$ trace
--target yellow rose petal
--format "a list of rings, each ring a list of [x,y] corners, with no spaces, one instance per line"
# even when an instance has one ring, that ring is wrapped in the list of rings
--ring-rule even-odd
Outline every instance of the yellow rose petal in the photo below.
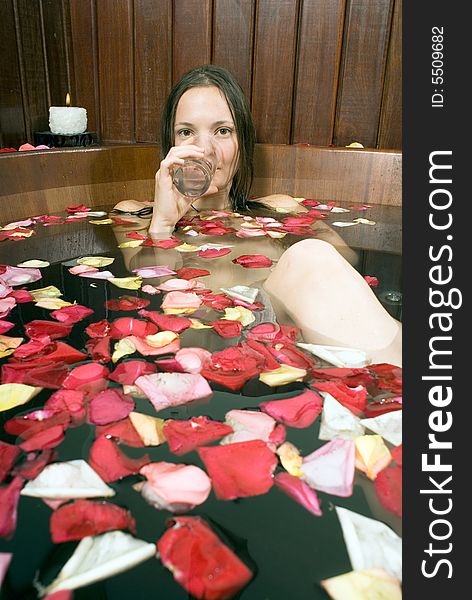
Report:
[[[165,442],[166,440],[163,429],[165,423],[164,419],[154,417],[133,411],[129,414],[129,418],[133,426],[142,440],[145,446],[157,446]]]
[[[77,259],[77,263],[99,268],[110,265],[114,262],[115,258],[111,257],[91,256],[81,257],[81,258]]]
[[[63,300],[59,298],[48,298],[46,297],[39,300],[35,303],[35,306],[49,310],[57,310],[63,307],[67,306],[71,306],[74,304]]]
[[[142,277],[136,277],[130,276],[132,277],[116,278],[109,278],[108,281],[114,285],[120,288],[134,290],[140,289],[142,284]]]
[[[14,349],[8,349],[10,350],[0,351],[0,358],[3,358],[12,355],[14,351]]]
[[[195,252],[199,250],[200,246],[191,245],[191,244],[184,243],[174,248],[176,250],[180,252]]]
[[[352,220],[357,223],[371,225],[375,225],[376,223],[376,222],[365,218],[359,217]]]
[[[104,225],[113,224],[114,222],[112,219],[108,218],[104,219],[94,220],[90,220],[89,222],[90,224],[99,225]]]
[[[190,314],[196,312],[197,308],[164,308],[163,310],[165,315],[171,315]]]
[[[24,338],[20,337],[13,337],[2,335],[0,335],[0,351],[2,352],[7,350],[16,348],[23,342]]]
[[[143,244],[144,240],[129,240],[118,245],[118,248],[132,248],[141,246]]]
[[[155,334],[146,336],[145,339],[146,343],[154,347],[158,348],[166,346],[180,336],[174,332],[170,331],[161,331]]]
[[[269,228],[266,232],[268,236],[275,239],[279,239],[284,237],[286,236],[286,232],[283,232],[271,231]]]
[[[10,234],[10,237],[22,237],[27,238],[32,236],[34,232],[34,230],[30,230],[26,232],[15,232]]]
[[[292,212],[289,209],[281,207],[276,207],[275,210],[278,213],[284,213],[284,214]]]
[[[25,404],[41,391],[42,387],[35,387],[23,384],[15,383],[7,383],[5,384],[0,384],[0,412]]]
[[[192,329],[204,329],[213,328],[213,326],[204,323],[198,320],[199,319],[190,318],[191,323],[192,323],[190,327]]]
[[[128,355],[135,353],[136,349],[132,342],[125,338],[120,340],[116,343],[114,347],[114,351],[112,355],[112,362],[115,363],[121,358]]]
[[[259,376],[260,381],[272,387],[283,385],[299,380],[301,380],[306,376],[307,372],[306,370],[293,367],[289,365],[281,365],[280,368],[270,371],[262,373]]]
[[[37,268],[47,267],[51,264],[47,261],[45,261],[37,259],[31,259],[18,264],[17,267]]]
[[[279,456],[282,465],[288,473],[294,476],[299,477],[303,475],[301,468],[300,468],[303,462],[303,459],[298,449],[294,445],[289,442],[285,442],[277,448],[276,452]]]
[[[399,581],[382,569],[367,569],[363,570],[353,571],[327,579],[321,581],[321,585],[333,600],[402,600],[402,594]]]
[[[255,317],[252,311],[244,307],[240,306],[225,308],[225,314],[223,318],[225,320],[229,320],[242,322],[243,327],[255,321]]]
[[[55,286],[50,286],[45,287],[32,290],[28,290],[31,295],[36,299],[34,300],[39,300],[43,298],[56,298],[62,296],[62,292]]]
[[[389,464],[392,458],[389,450],[385,444],[381,435],[365,435],[357,437],[354,441],[356,448],[356,458],[355,467],[365,473],[372,481],[376,478],[379,472]]]

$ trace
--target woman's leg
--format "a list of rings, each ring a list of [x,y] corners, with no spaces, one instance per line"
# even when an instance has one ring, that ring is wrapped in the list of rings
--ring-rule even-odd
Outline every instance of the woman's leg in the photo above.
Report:
[[[286,250],[267,279],[264,286],[270,295],[276,312],[281,309],[289,316],[302,331],[305,342],[356,348],[366,351],[372,362],[388,362],[401,366],[401,324],[388,314],[380,303],[362,276],[328,243],[314,238],[298,242]]]

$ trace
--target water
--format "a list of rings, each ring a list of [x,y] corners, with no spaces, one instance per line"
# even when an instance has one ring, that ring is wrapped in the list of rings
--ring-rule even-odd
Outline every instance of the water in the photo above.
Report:
[[[183,165],[175,170],[173,181],[175,186],[182,195],[193,198],[197,198],[203,195],[209,188],[214,172],[213,167],[209,161],[194,159],[187,159]]]
[[[217,500],[212,492],[205,503],[187,514],[202,516],[255,573],[253,580],[236,596],[240,600],[327,600],[328,596],[319,585],[320,580],[352,570],[334,505],[341,506],[385,522],[400,533],[400,520],[385,511],[377,501],[372,482],[359,473],[355,481],[354,492],[350,499],[319,493],[324,516],[316,518],[274,486],[266,495],[227,502]],[[150,296],[142,292],[120,289],[107,282],[82,278],[69,274],[67,259],[93,254],[117,257],[110,270],[118,277],[129,275],[129,266],[119,250],[112,228],[77,223],[45,228],[37,226],[37,234],[28,240],[19,242],[2,242],[0,263],[15,265],[28,258],[42,258],[52,261],[51,266],[42,270],[43,279],[26,287],[33,289],[53,284],[61,289],[65,300],[76,301],[93,309],[94,314],[74,326],[66,342],[82,351],[87,338],[84,330],[88,324],[106,318],[110,321],[123,317],[137,317],[134,311],[111,311],[104,306],[106,300],[124,295],[144,297],[152,301],[146,310],[158,310],[163,296]],[[31,583],[38,573],[41,583],[47,584],[55,577],[78,543],[52,544],[49,531],[50,509],[39,499],[22,497],[19,504],[17,531],[12,541],[0,540],[0,552],[13,552],[14,557],[0,595],[1,600],[29,600],[38,597]],[[74,592],[74,600],[147,600],[156,596],[170,600],[186,600],[189,596],[157,559],[151,559],[129,571]],[[255,379],[248,382],[238,394],[212,383],[213,395],[206,403],[194,403],[162,411],[159,417],[185,419],[201,414],[222,421],[227,410],[255,408],[263,401],[296,395],[303,388],[300,382],[272,389]],[[130,510],[137,522],[137,537],[154,543],[161,537],[170,512],[153,510],[132,487],[140,476],[133,476],[111,484],[117,493],[110,501]],[[87,459],[95,433],[95,426],[85,424],[77,428],[67,430],[64,442],[58,447],[58,460]],[[234,344],[236,340],[224,340],[211,330],[188,330],[181,335],[181,347],[196,345],[215,351]],[[307,455],[324,443],[318,440],[319,420],[307,429],[287,428],[287,439],[300,449],[301,455]],[[7,318],[17,323],[7,336],[22,336],[24,324],[34,319],[49,319],[49,312],[26,302],[17,306]],[[196,451],[179,458],[170,453],[165,445],[146,449],[153,461],[165,461],[203,466]],[[27,405],[0,414],[0,422],[42,406],[52,391],[44,390]],[[390,273],[394,273],[399,258],[373,252],[363,258],[368,274],[377,274],[372,265],[391,262]],[[224,258],[197,262],[195,254],[180,255],[184,266],[198,266],[214,271]],[[154,415],[153,408],[147,400],[136,399],[136,411]],[[253,252],[254,240],[245,241],[231,256]],[[384,275],[386,290],[398,289],[400,284],[396,277]],[[236,243],[232,236],[205,236],[206,241]],[[122,450],[130,456],[141,456],[145,451],[122,446]],[[0,439],[10,443],[16,442],[0,426]],[[153,264],[166,264],[156,260],[153,247],[142,252],[148,252]],[[241,269],[236,272],[261,276],[258,269]],[[219,315],[213,311],[206,314],[205,320],[213,320]]]

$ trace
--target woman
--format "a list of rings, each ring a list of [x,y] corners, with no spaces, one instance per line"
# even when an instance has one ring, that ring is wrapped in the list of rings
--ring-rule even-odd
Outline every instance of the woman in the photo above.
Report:
[[[191,70],[175,85],[168,98],[163,112],[161,142],[163,158],[155,179],[155,198],[149,234],[158,237],[169,237],[178,221],[185,215],[196,215],[202,210],[224,210],[243,212],[260,207],[271,209],[282,208],[297,212],[305,210],[294,198],[286,195],[272,195],[250,202],[249,195],[253,174],[253,159],[255,132],[248,104],[240,86],[226,70],[212,64]],[[270,296],[280,323],[290,318],[302,331],[305,342],[318,343],[359,348],[366,351],[373,362],[388,362],[401,365],[401,325],[386,312],[362,277],[348,262],[355,263],[355,254],[333,230],[319,220],[315,227],[317,238],[297,242],[285,251],[263,285]],[[218,150],[218,164],[209,189],[196,200],[179,193],[173,182],[173,173],[187,158],[203,159],[216,143]],[[116,208],[132,211],[136,206],[122,201]]]

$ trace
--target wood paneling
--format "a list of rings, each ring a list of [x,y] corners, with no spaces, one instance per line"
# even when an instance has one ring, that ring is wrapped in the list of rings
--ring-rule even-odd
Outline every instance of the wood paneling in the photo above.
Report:
[[[20,73],[22,80],[23,100],[25,111],[26,132],[28,139],[32,141],[32,134],[36,131],[43,131],[48,129],[48,115],[47,84],[44,57],[44,52],[41,28],[40,3],[25,0],[14,0],[16,27],[17,25],[17,40],[20,51]]]
[[[388,37],[387,33],[390,27],[391,7],[392,0],[349,0],[346,21],[343,51],[342,77],[340,84],[334,142],[338,146],[344,146],[356,140],[366,147],[375,147],[377,139],[377,131],[380,114]]]
[[[73,105],[85,107],[87,111],[88,130],[97,133],[99,138],[101,137],[99,124],[100,120],[99,101],[98,66],[96,26],[95,0],[69,0],[72,46],[71,60],[74,75],[72,81],[72,101]]]
[[[47,79],[47,87],[48,105],[53,106],[64,106],[66,94],[71,91],[71,86],[68,55],[68,44],[67,35],[68,29],[65,22],[65,17],[64,4],[63,0],[41,0],[40,4],[44,51],[45,55],[45,63]]]
[[[99,0],[96,5],[99,67],[99,75],[101,134],[104,142],[135,141],[134,124],[134,63],[133,48],[134,44],[133,25],[133,0]]]
[[[252,63],[255,8],[255,2],[251,0],[215,0],[214,7],[213,32],[213,53],[212,62],[229,70],[235,77],[241,86],[247,98],[251,99],[252,85],[251,77]],[[236,47],[238,51],[234,52]]]
[[[291,127],[291,111],[294,80],[296,45],[296,37],[298,17],[298,0],[261,0],[257,3],[255,55],[253,69],[253,82],[252,109],[256,125],[257,137],[258,142],[285,143],[290,143]]]
[[[195,67],[210,63],[211,59],[211,40],[212,6],[212,0],[174,0],[173,41],[173,83],[177,82],[185,72]]]
[[[26,141],[22,88],[18,60],[19,56],[15,28],[15,20],[12,0],[5,0],[2,4],[2,10],[0,22],[0,147],[17,147]]]
[[[16,145],[32,139],[33,131],[47,128],[49,103],[62,104],[64,92],[70,87],[73,105],[86,107],[88,114],[88,127],[103,142],[158,142],[162,105],[171,86],[190,68],[211,62],[228,68],[240,83],[251,103],[259,142],[343,146],[355,140],[367,147],[401,148],[401,0],[7,0],[0,2],[0,22],[5,33],[2,40],[1,90],[0,119],[3,145]]]
[[[329,2],[322,0],[307,0],[302,4],[301,25],[300,23],[298,63],[292,139],[293,143],[307,142],[318,145],[328,145],[332,143],[340,58],[345,5],[346,0],[333,0]]]
[[[398,149],[402,148],[402,42],[401,38],[402,8],[402,0],[395,0],[394,13],[393,12],[392,25],[384,89],[383,88],[382,110],[379,131],[377,146],[381,148],[393,148]]]
[[[135,131],[136,141],[141,142],[155,141],[159,138],[160,122],[163,104],[171,88],[172,58],[172,0],[162,0],[156,3],[150,3],[146,0],[135,0],[135,39],[140,41],[135,46]]]

